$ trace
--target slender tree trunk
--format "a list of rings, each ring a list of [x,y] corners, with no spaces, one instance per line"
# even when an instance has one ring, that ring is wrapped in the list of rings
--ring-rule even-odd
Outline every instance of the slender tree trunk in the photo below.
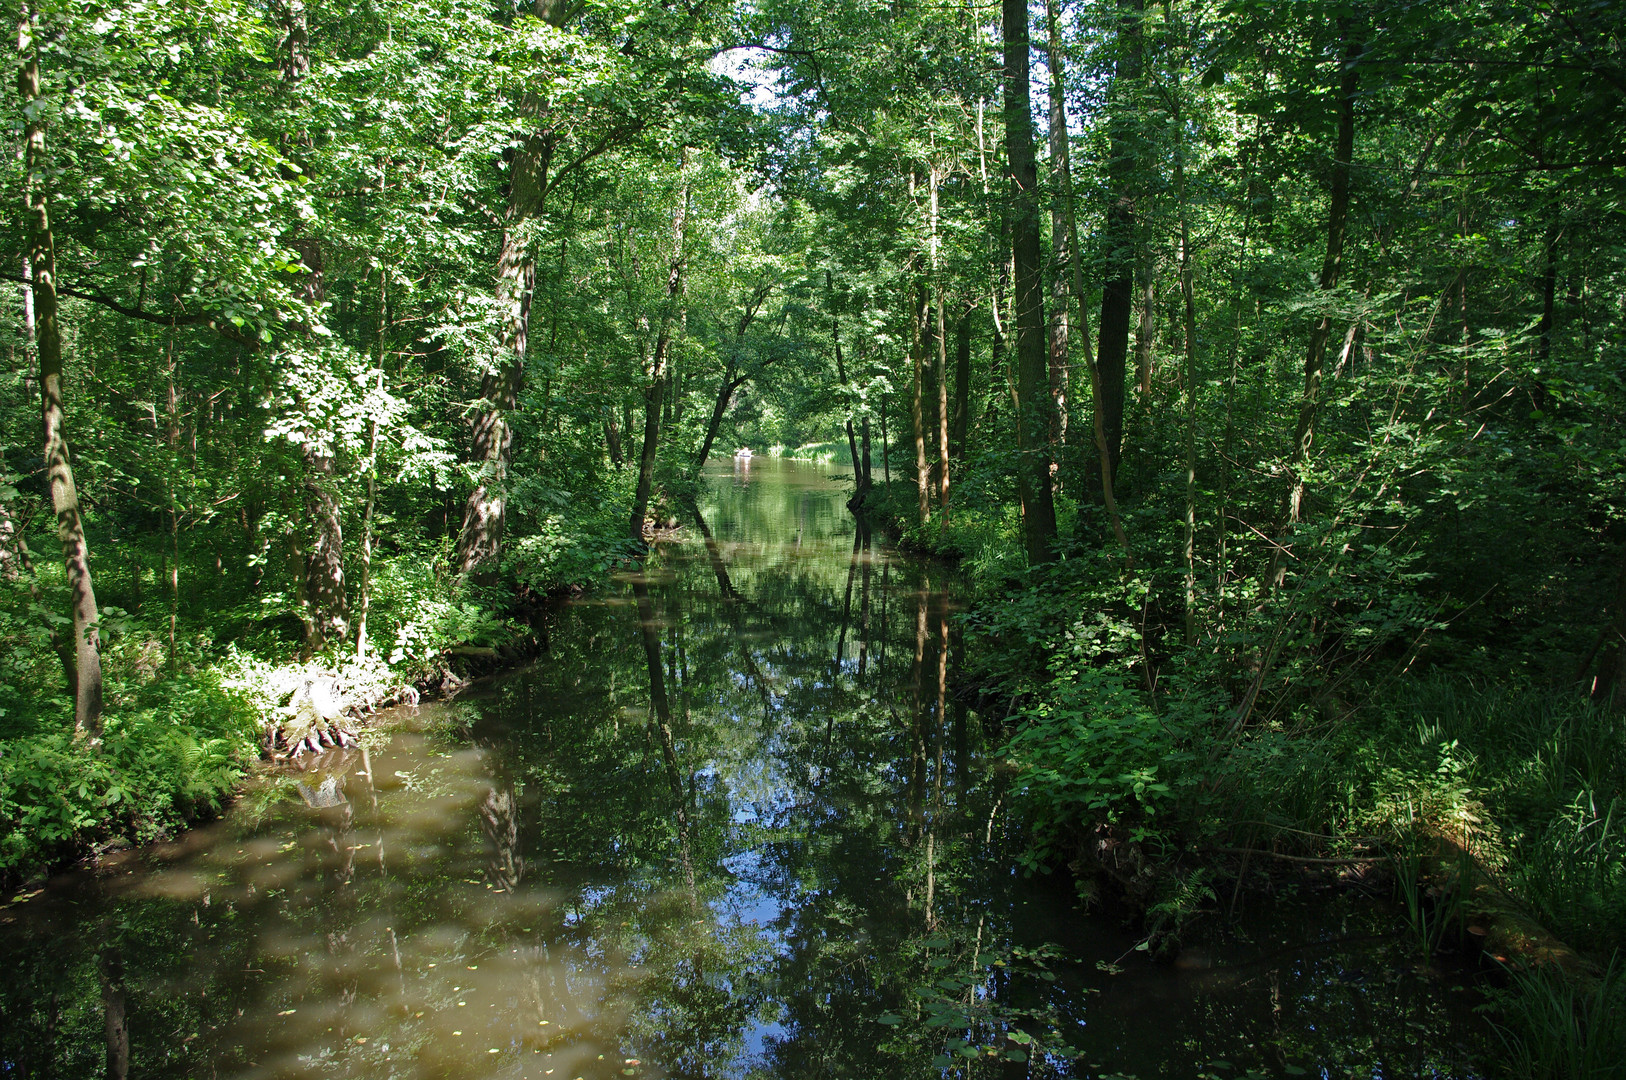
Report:
[[[883,478],[887,495],[890,496],[890,444],[888,430],[886,401],[884,395],[880,412],[881,425]]]
[[[612,464],[617,470],[625,466],[625,460],[619,423],[614,414],[614,410],[604,409],[603,414],[603,424],[606,440],[607,450]]]
[[[1155,273],[1148,267],[1139,292],[1138,315],[1135,333],[1136,343],[1136,376],[1143,407],[1150,408],[1152,385],[1155,368],[1155,336],[1156,294],[1157,289]]]
[[[1029,91],[1029,26],[1026,0],[1002,0],[1002,19],[1004,43],[1004,99],[1008,167],[1010,171],[1019,406],[1017,418],[1018,484],[1023,513],[1024,544],[1030,565],[1046,564],[1055,558],[1056,524],[1047,449],[1052,422],[1048,383],[1037,179]]]
[[[1141,147],[1133,117],[1142,69],[1141,17],[1144,11],[1144,0],[1118,0],[1118,49],[1113,79],[1114,113],[1110,128],[1110,157],[1107,167],[1108,206],[1104,231],[1105,265],[1096,359],[1101,387],[1099,402],[1112,472],[1117,475],[1122,453],[1124,393],[1133,293],[1137,220],[1134,190]]]
[[[854,494],[849,502],[849,506],[860,506],[867,492],[867,478],[860,466],[860,457],[857,435],[850,412],[843,422],[854,472]],[[839,318],[832,315],[832,333],[833,349],[839,381],[845,391],[850,387],[845,367],[839,329]],[[829,287],[829,275],[827,271],[827,292]]]
[[[348,637],[348,615],[342,554],[342,536],[335,462],[332,452],[314,440],[304,444],[302,456],[305,468],[305,492],[307,512],[316,528],[312,544],[306,553],[306,593],[314,633],[310,643],[313,648]]]
[[[166,372],[166,429],[164,442],[168,459],[165,464],[165,493],[168,519],[171,563],[169,570],[170,602],[168,644],[168,665],[173,675],[177,665],[176,644],[180,592],[179,579],[179,534],[178,493],[176,489],[175,474],[179,466],[180,432],[178,398],[175,380],[174,338],[172,332],[167,343]]]
[[[929,523],[931,478],[926,452],[924,404],[924,390],[927,344],[923,330],[929,308],[928,295],[924,284],[911,286],[909,301],[911,324],[910,351],[913,371],[911,405],[911,423],[913,439],[918,511],[918,523],[923,526]]]
[[[1350,181],[1354,142],[1354,108],[1358,78],[1357,64],[1363,47],[1355,38],[1347,18],[1339,24],[1344,45],[1337,103],[1337,121],[1325,256],[1318,286],[1323,293],[1335,289],[1341,276],[1350,199]],[[1333,323],[1330,313],[1322,316],[1312,334],[1305,354],[1303,388],[1291,451],[1293,465],[1286,524],[1290,528],[1301,519],[1305,489],[1303,471],[1310,459],[1327,343]],[[1271,580],[1277,585],[1285,568],[1277,548]]]
[[[1218,539],[1215,578],[1216,633],[1224,635],[1226,613],[1225,600],[1229,571],[1229,509],[1235,427],[1234,403],[1240,366],[1241,343],[1244,325],[1244,284],[1247,278],[1255,214],[1252,196],[1255,162],[1260,152],[1263,117],[1256,117],[1254,138],[1243,149],[1243,191],[1247,202],[1232,288],[1233,317],[1229,347],[1229,377],[1226,384],[1224,407],[1224,432],[1217,464],[1218,496]]]
[[[343,541],[338,482],[334,450],[323,433],[314,430],[314,423],[307,422],[302,448],[304,505],[314,533],[305,552],[303,597],[306,605],[307,646],[314,651],[349,636],[349,617],[343,559]],[[293,246],[300,252],[306,274],[303,296],[314,306],[323,302],[325,289],[320,243],[313,239],[298,239]]]
[[[1185,575],[1185,642],[1188,648],[1196,646],[1198,630],[1195,563],[1196,503],[1196,453],[1195,449],[1198,383],[1198,362],[1193,269],[1188,215],[1182,111],[1178,100],[1181,92],[1177,65],[1173,91],[1175,98],[1173,125],[1175,133],[1174,161],[1180,235],[1179,265],[1182,294],[1185,347],[1186,420],[1184,446],[1184,462],[1186,477],[1183,559]]]
[[[376,499],[378,470],[377,466],[378,434],[377,419],[369,419],[366,500],[363,514],[360,553],[359,609],[356,634],[358,657],[365,658],[368,644],[368,618],[370,610],[371,576],[371,560],[373,544],[373,521]],[[384,387],[384,366],[388,325],[387,308],[387,270],[381,264],[378,300],[376,393],[382,394]],[[387,164],[381,164],[380,190],[387,188]]]
[[[701,446],[694,459],[692,468],[696,474],[705,464],[734,394],[747,380],[748,376],[737,375],[738,360],[743,349],[743,339],[763,303],[773,290],[772,284],[758,287],[745,303],[741,316],[736,325],[734,342],[725,364],[725,370]]]
[[[866,492],[873,487],[873,478],[871,458],[871,434],[870,417],[867,410],[861,420],[861,472],[863,485]]]
[[[1052,252],[1050,271],[1051,299],[1048,347],[1050,392],[1054,402],[1055,425],[1052,434],[1052,444],[1063,444],[1067,441],[1070,386],[1069,360],[1070,276],[1067,235],[1067,217],[1061,185],[1057,176],[1054,180],[1051,204]],[[1049,148],[1053,174],[1058,170],[1058,163],[1068,156],[1069,134],[1065,110],[1064,81],[1055,77],[1053,68],[1048,91]],[[1060,42],[1054,11],[1057,0],[1046,0],[1049,63],[1060,63]]]
[[[74,651],[75,734],[94,739],[100,738],[103,698],[98,612],[92,582],[86,538],[65,433],[62,339],[59,321],[54,246],[47,179],[45,112],[37,106],[42,96],[32,11],[25,4],[18,27],[19,91],[24,120],[25,154],[26,238],[34,309],[42,404],[43,454],[71,597]]]
[[[672,229],[673,254],[669,266],[666,294],[661,311],[656,343],[646,376],[644,436],[640,452],[638,481],[629,527],[632,540],[641,542],[653,485],[663,402],[669,377],[668,362],[673,327],[678,315],[677,309],[684,285],[685,251],[690,194],[686,168],[687,153],[684,149],[679,158],[680,184]]]
[[[1009,275],[1008,216],[1004,200],[993,200],[988,174],[985,129],[985,101],[979,97],[977,105],[977,131],[980,181],[986,219],[989,223],[988,237],[990,288],[989,294],[992,331],[990,350],[991,386],[997,386],[1005,371],[1005,313],[1006,291]],[[989,394],[984,416],[985,422],[991,425],[998,396],[996,392]]]
[[[934,429],[935,455],[937,459],[937,491],[940,508],[946,519],[949,503],[950,475],[946,300],[943,278],[940,229],[940,201],[941,169],[933,164],[930,177],[932,286],[935,297],[935,360],[933,365],[935,389]]]
[[[1542,313],[1537,326],[1538,348],[1538,365],[1544,377],[1551,358],[1555,321],[1557,282],[1558,247],[1562,231],[1555,206],[1551,211],[1554,216],[1547,226],[1543,238],[1544,269],[1542,279]]]
[[[950,454],[955,461],[964,461],[970,405],[969,390],[971,375],[971,340],[973,307],[968,307],[956,324],[954,399],[952,427],[950,434]]]
[[[1089,374],[1092,399],[1092,428],[1098,456],[1103,502],[1126,564],[1132,564],[1133,558],[1116,502],[1113,465],[1105,424],[1105,409],[1102,403],[1102,378],[1090,340],[1090,330],[1074,192],[1070,170],[1069,139],[1065,138],[1060,141],[1061,155],[1057,162],[1057,174],[1063,196],[1067,238],[1071,246],[1070,266],[1072,270],[1073,292],[1079,306],[1078,340],[1084,352],[1085,364]],[[1049,0],[1047,8],[1050,47],[1050,67],[1052,81],[1063,82],[1065,75],[1059,43],[1055,1]]]
[[[938,496],[940,508],[946,519],[950,497],[950,418],[949,409],[946,308],[946,297],[939,278],[936,308],[936,329],[937,353],[935,366],[937,399],[935,412],[936,426],[936,454],[938,461]]]
[[[701,446],[694,459],[694,468],[697,472],[705,464],[733,396],[744,381],[736,377],[736,357],[731,354],[726,365],[722,382],[720,386]]]

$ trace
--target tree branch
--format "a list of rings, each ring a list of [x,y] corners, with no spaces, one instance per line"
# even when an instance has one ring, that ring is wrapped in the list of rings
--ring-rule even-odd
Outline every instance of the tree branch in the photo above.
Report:
[[[203,326],[240,345],[251,351],[257,351],[262,344],[258,339],[247,334],[231,323],[212,313],[184,313],[164,314],[151,312],[124,304],[93,287],[74,288],[58,284],[56,292],[61,296],[83,299],[130,318],[162,326]],[[31,282],[18,275],[0,271],[0,279],[15,282],[31,288]]]

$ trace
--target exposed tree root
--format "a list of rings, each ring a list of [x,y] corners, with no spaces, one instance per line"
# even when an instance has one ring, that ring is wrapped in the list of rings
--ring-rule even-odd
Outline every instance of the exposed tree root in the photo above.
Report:
[[[262,750],[271,761],[297,761],[307,755],[320,755],[330,748],[348,748],[360,746],[357,735],[340,721],[349,720],[345,703],[336,690],[336,678],[308,677],[292,692],[289,704],[278,710],[276,719],[266,727],[262,739]]]

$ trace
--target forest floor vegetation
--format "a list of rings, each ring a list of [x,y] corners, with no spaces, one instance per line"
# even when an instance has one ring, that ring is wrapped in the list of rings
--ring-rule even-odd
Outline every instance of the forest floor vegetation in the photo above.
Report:
[[[1014,802],[1030,827],[1029,872],[1068,866],[1086,903],[1109,894],[1128,904],[1154,954],[1173,955],[1201,920],[1224,919],[1249,892],[1277,889],[1287,879],[1386,893],[1402,911],[1421,963],[1458,948],[1483,953],[1513,974],[1493,1000],[1514,1060],[1607,1061],[1626,1030],[1626,984],[1617,971],[1626,930],[1626,716],[1575,694],[1555,694],[1529,680],[1481,680],[1447,669],[1389,677],[1383,664],[1371,664],[1361,680],[1299,684],[1297,696],[1243,721],[1209,654],[1178,650],[1160,660],[1149,655],[1142,622],[1151,603],[1081,603],[1079,580],[1104,574],[1134,578],[1097,557],[1029,573],[1022,589],[975,608],[964,618],[977,643],[977,691],[1006,715],[1010,733],[1003,751],[1017,774]],[[1592,1076],[1566,1067],[1521,1075]]]

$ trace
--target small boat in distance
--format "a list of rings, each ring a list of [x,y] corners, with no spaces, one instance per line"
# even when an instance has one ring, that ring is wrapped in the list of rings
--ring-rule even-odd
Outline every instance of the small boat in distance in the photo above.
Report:
[[[752,450],[747,447],[743,447],[736,450],[734,457],[736,461],[748,461],[754,456]]]

